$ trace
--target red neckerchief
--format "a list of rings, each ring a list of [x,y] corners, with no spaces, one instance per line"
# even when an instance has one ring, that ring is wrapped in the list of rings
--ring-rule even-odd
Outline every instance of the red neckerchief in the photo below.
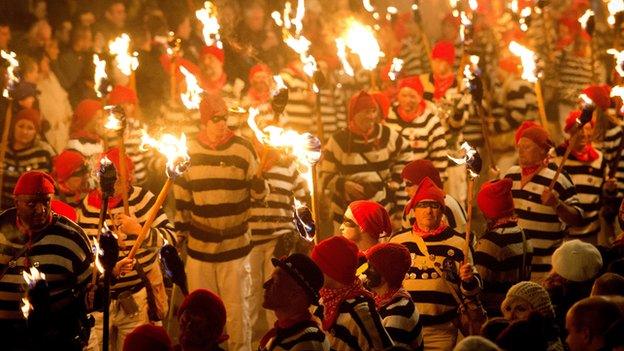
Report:
[[[439,226],[435,229],[431,231],[424,231],[418,227],[417,223],[415,222],[412,228],[412,232],[416,235],[419,236],[424,239],[428,237],[435,236],[441,233],[447,228],[448,228],[448,223],[447,225],[446,221],[442,220]]]
[[[329,330],[334,324],[338,316],[338,308],[343,301],[363,295],[372,299],[372,294],[363,287],[363,283],[359,278],[355,278],[353,283],[348,286],[340,288],[321,288],[319,292],[322,300],[323,310],[323,319],[322,324],[324,330]]]
[[[200,130],[197,136],[199,142],[203,145],[215,151],[219,146],[224,144],[230,141],[234,137],[234,133],[228,128],[221,139],[216,141],[211,141],[208,137],[206,133],[205,129]]]
[[[253,106],[256,106],[270,102],[271,95],[270,90],[267,90],[263,92],[258,91],[252,87],[248,90],[247,94],[250,99]]]
[[[558,40],[556,44],[556,49],[559,50],[565,49],[567,47],[574,42],[574,37],[570,36],[568,36]]]
[[[434,94],[433,98],[437,101],[444,97],[446,92],[454,83],[456,78],[454,74],[452,74],[445,76],[439,76],[433,75],[434,83]]]
[[[99,135],[95,134],[95,133],[84,130],[80,130],[78,131],[72,132],[70,136],[70,139],[86,139],[91,142],[96,143],[100,142],[102,139]]]
[[[375,304],[378,309],[379,309],[387,305],[391,302],[397,297],[401,297],[410,298],[409,293],[405,289],[401,287],[402,288],[392,289],[386,293],[381,295],[374,294]]]
[[[374,134],[376,130],[375,126],[368,131],[363,131],[360,129],[358,127],[353,121],[354,120],[350,120],[348,124],[348,127],[350,132],[359,136],[364,139],[365,144],[369,144],[369,137],[373,134]]]
[[[211,81],[207,79],[203,79],[201,84],[203,89],[208,92],[211,93],[216,93],[220,92],[223,87],[226,84],[227,80],[227,76],[224,72],[218,79]]]
[[[273,338],[278,338],[281,333],[286,330],[296,326],[299,324],[305,325],[308,324],[313,325],[317,325],[312,319],[312,315],[308,312],[296,318],[295,318],[284,321],[277,320],[274,325],[274,327],[267,332],[262,338],[259,344],[259,349],[261,350],[265,349],[269,341]]]
[[[102,205],[102,199],[100,190],[97,189],[90,191],[87,197],[87,204],[95,208],[100,209]],[[119,196],[111,196],[108,201],[108,208],[110,209],[115,208],[122,202],[122,198]]]
[[[399,116],[403,121],[407,122],[411,122],[416,118],[421,115],[424,111],[426,106],[426,103],[424,99],[422,99],[417,109],[413,112],[409,113],[405,112],[403,108],[400,105],[397,110]]]
[[[583,162],[590,163],[598,159],[599,155],[598,153],[591,143],[585,145],[581,151],[572,150],[571,153],[578,161]],[[564,144],[566,149],[569,143],[567,140]]]
[[[542,166],[543,165],[539,164],[538,165],[523,167],[521,167],[521,172],[522,176],[529,176],[533,174],[539,170]]]
[[[506,227],[510,224],[517,224],[518,220],[519,219],[515,216],[507,216],[509,217],[504,217],[489,221],[488,221],[487,225],[488,229],[492,230],[497,228]]]

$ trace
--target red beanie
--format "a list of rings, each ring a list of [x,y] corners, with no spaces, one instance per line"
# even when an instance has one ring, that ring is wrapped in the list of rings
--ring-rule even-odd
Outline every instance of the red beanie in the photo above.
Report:
[[[124,338],[123,351],[173,351],[171,340],[166,331],[163,327],[150,324],[147,324],[137,327]]]
[[[215,57],[221,62],[223,63],[225,59],[224,51],[221,49],[213,45],[214,46],[204,46],[201,53],[202,57],[207,55],[211,55]]]
[[[208,336],[217,343],[221,343],[229,338],[227,334],[224,334],[224,329],[226,321],[226,310],[223,301],[219,296],[208,290],[204,289],[197,289],[188,295],[181,304],[178,311],[178,319],[182,317],[183,313],[188,310],[195,313],[202,313],[208,317],[209,326],[206,330],[206,333],[210,333]]]
[[[271,76],[272,72],[268,65],[261,63],[260,63],[251,67],[249,71],[248,81],[251,81],[256,74],[262,72],[266,73]]]
[[[400,80],[398,85],[399,89],[400,90],[404,88],[410,88],[414,90],[420,95],[422,96],[423,94],[424,89],[421,81],[419,77],[417,76],[411,76]]]
[[[82,131],[85,127],[95,116],[98,111],[103,109],[102,104],[97,100],[91,99],[87,99],[80,102],[76,107],[74,111],[74,116],[72,120],[71,128],[70,132],[73,133],[77,132]]]
[[[333,279],[345,285],[351,285],[356,278],[356,270],[358,266],[358,248],[354,243],[342,236],[335,236],[322,241],[313,248],[311,255],[312,260],[316,263],[323,273]]]
[[[364,91],[360,91],[360,92],[353,95],[350,100],[349,105],[349,121],[351,121],[356,114],[364,110],[373,108],[377,108],[377,103],[373,96],[368,93]]]
[[[445,193],[441,188],[437,187],[435,183],[429,178],[425,177],[421,182],[416,192],[409,202],[405,208],[405,214],[409,213],[415,206],[415,205],[424,200],[434,201],[441,205],[441,206],[445,206]]]
[[[54,194],[55,191],[54,180],[49,174],[41,171],[27,171],[21,175],[18,179],[13,191],[13,195],[33,195]]]
[[[390,101],[386,95],[380,92],[375,92],[371,94],[380,110],[384,120],[388,118],[389,109],[391,104]]]
[[[549,136],[548,132],[540,125],[532,121],[526,121],[521,125],[519,126],[515,134],[515,140],[516,146],[520,139],[524,137],[530,139],[539,146],[546,150],[550,149],[554,145]]]
[[[113,105],[120,105],[125,103],[136,104],[138,103],[138,98],[136,92],[132,89],[122,85],[116,85],[109,94],[108,99],[108,104]]]
[[[28,120],[32,122],[36,130],[39,131],[41,123],[41,115],[39,111],[35,109],[31,108],[26,108],[21,110],[16,114],[14,123],[16,123],[20,120],[25,119],[23,120]]]
[[[581,111],[577,110],[572,110],[568,115],[565,121],[565,123],[564,132],[569,133],[576,123],[577,119],[579,119],[582,113]],[[593,126],[595,125],[595,121],[593,118],[588,122]]]
[[[435,185],[439,188],[443,188],[443,184],[438,171],[430,160],[422,159],[417,159],[419,160],[412,161],[405,166],[401,174],[403,179],[408,180],[414,184],[419,185],[425,177],[426,177],[433,181]]]
[[[363,200],[352,201],[348,206],[355,220],[360,228],[365,232],[377,240],[381,237],[389,236],[392,232],[390,218],[386,209],[381,205],[375,201]]]
[[[409,251],[404,245],[396,243],[378,243],[365,252],[368,263],[386,280],[390,288],[400,288],[407,272],[411,266],[411,256]]]
[[[488,219],[495,219],[512,216],[514,209],[514,205],[511,190],[513,183],[512,179],[506,178],[489,181],[483,184],[477,196],[477,203],[484,216]]]
[[[520,68],[521,62],[519,58],[515,56],[506,56],[508,57],[504,57],[499,60],[499,67],[503,70],[507,72],[515,74],[519,74],[521,72]]]
[[[433,48],[431,54],[433,59],[437,59],[445,61],[451,66],[453,66],[455,59],[455,48],[453,43],[449,41],[438,41]]]
[[[77,221],[77,213],[75,208],[64,202],[57,199],[52,199],[51,202],[51,210],[56,213],[65,217],[75,222]]]
[[[84,156],[79,152],[72,150],[64,150],[63,152],[55,157],[53,161],[53,175],[58,182],[64,182],[72,176],[73,174],[86,166],[87,162]]]
[[[208,94],[201,100],[199,110],[200,110],[201,122],[202,124],[206,124],[213,116],[225,116],[229,113],[225,102],[221,96],[217,94]]]
[[[115,168],[119,173],[120,161],[120,151],[118,147],[113,147],[104,153],[102,157],[106,157],[112,162]],[[134,164],[130,158],[126,155],[125,157],[126,169],[129,176],[134,173]]]
[[[591,85],[581,91],[589,97],[598,107],[605,111],[611,106],[610,93],[611,89],[608,85],[604,84],[598,85]]]

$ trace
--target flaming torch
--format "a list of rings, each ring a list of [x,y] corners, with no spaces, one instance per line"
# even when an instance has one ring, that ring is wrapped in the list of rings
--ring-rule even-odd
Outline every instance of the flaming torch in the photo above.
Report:
[[[388,76],[391,81],[395,81],[398,77],[403,67],[404,63],[403,59],[397,58],[393,58],[390,69],[388,73]]]
[[[139,248],[149,232],[152,224],[156,217],[169,192],[174,181],[184,173],[190,164],[190,158],[187,147],[185,133],[178,138],[171,134],[164,134],[158,139],[153,138],[144,131],[142,139],[142,147],[151,147],[163,154],[167,158],[166,167],[166,171],[167,179],[149,212],[146,220],[142,227],[142,229],[128,255],[128,258],[134,258]]]
[[[100,235],[105,225],[105,219],[107,215],[109,198],[114,194],[114,185],[117,179],[117,173],[113,164],[107,157],[103,157],[100,161],[98,173],[100,188],[102,195],[102,204],[99,215],[98,228],[94,245],[94,250],[96,254],[101,251],[99,245]],[[93,268],[92,283],[95,284],[97,280],[98,272],[104,272],[104,267],[100,264],[96,255],[96,260]]]
[[[106,60],[100,58],[97,54],[93,54],[93,63],[95,67],[94,76],[94,90],[97,97],[101,99],[112,89],[108,81],[108,76],[106,72]]]
[[[199,108],[204,90],[200,86],[196,77],[189,71],[183,66],[179,66],[180,72],[184,75],[185,79],[186,87],[186,91],[180,93],[180,98],[185,107],[190,110],[195,110],[199,109]]]
[[[117,133],[119,140],[119,150],[120,160],[125,160],[126,156],[125,136],[125,132],[127,125],[127,119],[123,107],[116,105],[111,105],[104,108],[108,113],[107,120],[104,127],[106,129]],[[122,184],[126,184],[128,176],[127,175],[126,162],[120,161],[119,174]],[[128,216],[130,214],[129,209],[128,195],[127,191],[123,191],[121,195],[122,195],[124,214]]]
[[[205,1],[203,8],[195,12],[196,18],[202,23],[203,27],[202,32],[204,40],[207,46],[216,46],[221,49],[223,49],[223,45],[219,34],[220,26],[218,22],[217,13],[217,8],[215,4],[210,1]]]
[[[595,28],[595,24],[594,13],[591,9],[587,9],[584,13],[578,20],[583,30],[593,39],[593,33]],[[595,64],[595,60],[593,47],[593,43],[590,41],[589,50],[589,54],[591,62],[592,81],[596,82]]]
[[[129,51],[131,38],[126,33],[120,34],[120,36],[109,42],[108,47],[109,47],[109,51],[114,58],[116,66],[123,75],[129,78],[129,87],[136,91],[136,81],[135,72],[139,64],[136,52],[131,55]]]
[[[358,56],[362,67],[366,70],[370,71],[371,77],[371,86],[374,91],[377,88],[375,76],[373,71],[378,65],[380,58],[384,56],[384,54],[381,50],[378,42],[371,27],[366,26],[354,19],[352,18],[347,20],[347,28],[341,37],[343,40],[345,46]],[[336,42],[337,46],[341,45],[337,38]]]
[[[25,319],[32,323],[40,322],[42,318],[45,318],[45,315],[49,308],[50,296],[45,274],[41,272],[35,267],[31,266],[28,271],[24,270],[22,273],[23,278],[26,283],[28,288],[26,293],[26,297],[22,298],[23,305],[22,305],[21,310]],[[37,315],[32,314],[36,307],[37,311]]]
[[[541,123],[546,128],[548,128],[547,120],[543,98],[542,89],[538,76],[539,74],[537,66],[537,57],[534,52],[522,45],[512,40],[509,45],[509,49],[511,53],[520,58],[523,69],[521,77],[531,83],[534,83],[534,87],[537,99],[538,107]]]
[[[6,88],[3,91],[3,96],[8,99],[8,103],[6,109],[2,137],[0,144],[0,184],[3,184],[4,164],[5,156],[8,145],[9,133],[12,120],[12,100],[10,94],[11,90],[15,88],[19,82],[19,78],[17,76],[15,71],[19,67],[19,63],[16,58],[16,54],[13,52],[6,52],[2,49],[0,52],[1,57],[6,60],[9,64],[6,70],[7,76]],[[0,192],[0,201],[2,196]]]
[[[624,50],[620,51],[614,48],[610,48],[612,49],[607,50],[607,53],[613,55],[616,61],[615,67],[616,71],[620,76],[620,77],[624,77]]]

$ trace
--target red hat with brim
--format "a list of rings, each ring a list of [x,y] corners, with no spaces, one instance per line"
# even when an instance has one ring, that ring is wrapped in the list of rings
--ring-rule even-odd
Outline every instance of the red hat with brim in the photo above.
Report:
[[[136,92],[132,89],[122,85],[116,85],[109,94],[108,99],[108,104],[113,105],[119,105],[127,103],[134,104],[138,104],[138,98]]]
[[[442,60],[446,62],[451,66],[453,66],[455,59],[455,48],[453,43],[449,41],[440,41],[435,44],[432,50],[431,54],[433,59],[437,59]]]

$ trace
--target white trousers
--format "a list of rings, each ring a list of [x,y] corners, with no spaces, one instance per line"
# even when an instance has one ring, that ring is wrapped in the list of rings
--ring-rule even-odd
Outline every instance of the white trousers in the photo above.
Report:
[[[272,328],[276,320],[273,311],[265,310],[262,306],[264,294],[263,284],[270,278],[274,269],[271,259],[273,256],[277,242],[277,240],[270,241],[259,245],[254,246],[250,254],[251,274],[251,283],[252,281],[250,300],[250,318],[252,329],[252,342],[259,341],[270,328]]]
[[[251,351],[251,327],[249,315],[249,302],[251,283],[249,256],[245,257],[226,262],[204,262],[187,257],[185,269],[187,274],[189,289],[191,291],[201,288],[210,290],[222,298],[227,312],[226,329],[229,336],[228,351]]]

